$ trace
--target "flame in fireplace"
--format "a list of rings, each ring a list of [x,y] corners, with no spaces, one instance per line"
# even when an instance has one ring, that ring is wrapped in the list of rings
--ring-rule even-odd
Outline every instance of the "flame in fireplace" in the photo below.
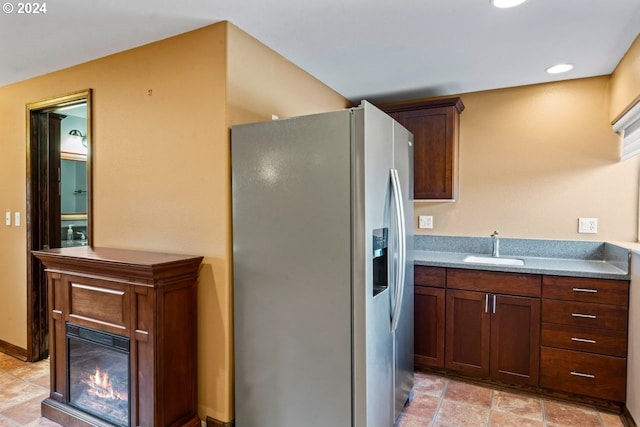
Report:
[[[95,373],[88,374],[80,381],[88,386],[87,392],[90,396],[105,399],[127,400],[127,396],[123,396],[119,393],[113,390],[113,386],[109,376],[108,372],[102,372],[99,367],[96,367]]]

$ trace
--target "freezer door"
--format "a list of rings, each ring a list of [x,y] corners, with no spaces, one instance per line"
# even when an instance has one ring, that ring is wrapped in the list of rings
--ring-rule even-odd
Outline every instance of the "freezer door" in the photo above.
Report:
[[[395,356],[394,386],[395,415],[394,419],[398,417],[409,397],[413,384],[413,346],[414,307],[413,280],[413,204],[411,197],[413,193],[413,136],[403,127],[398,123],[394,121],[393,131],[394,149],[394,167],[397,173],[402,196],[402,202],[404,214],[405,248],[404,266],[405,270],[401,305],[394,334]]]

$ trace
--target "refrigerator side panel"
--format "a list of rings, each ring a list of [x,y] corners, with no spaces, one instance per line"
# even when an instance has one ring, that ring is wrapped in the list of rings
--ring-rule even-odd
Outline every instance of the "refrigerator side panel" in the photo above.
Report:
[[[367,382],[366,386],[367,406],[367,427],[388,427],[393,425],[393,338],[391,332],[391,304],[392,286],[389,282],[390,268],[385,276],[388,286],[385,290],[375,294],[373,285],[374,279],[374,236],[378,230],[386,229],[388,234],[387,266],[392,263],[393,254],[394,228],[390,223],[391,190],[389,170],[393,166],[392,153],[393,130],[391,118],[370,104],[364,102],[365,120],[364,143],[365,229],[366,283],[362,287],[354,283],[354,291],[364,290],[366,305],[366,356]]]
[[[257,124],[236,126],[232,130],[232,184],[233,206],[235,376],[236,427],[307,427],[350,426],[352,413],[351,303],[350,129],[350,112],[337,112]]]
[[[351,155],[352,161],[352,236],[353,248],[352,252],[353,288],[352,306],[353,342],[353,416],[352,427],[367,427],[367,359],[366,322],[367,292],[366,288],[367,278],[367,266],[366,241],[367,237],[365,217],[365,192],[364,169],[365,160],[364,145],[364,110],[356,107],[353,112]]]
[[[395,418],[399,416],[408,398],[413,387],[414,369],[413,361],[414,343],[414,279],[413,270],[414,266],[413,247],[413,153],[413,135],[398,123],[394,121],[394,166],[398,171],[402,191],[406,230],[406,242],[407,254],[405,264],[404,288],[401,313],[395,335],[395,353],[396,357],[395,376]]]

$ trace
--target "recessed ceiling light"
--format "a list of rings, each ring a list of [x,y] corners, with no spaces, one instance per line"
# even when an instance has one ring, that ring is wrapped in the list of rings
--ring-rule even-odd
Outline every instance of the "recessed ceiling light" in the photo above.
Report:
[[[496,7],[499,8],[508,8],[517,6],[525,2],[527,0],[491,0],[491,4]]]
[[[574,68],[572,64],[561,63],[563,64],[557,64],[547,68],[546,72],[550,74],[556,74],[563,73],[569,71]]]

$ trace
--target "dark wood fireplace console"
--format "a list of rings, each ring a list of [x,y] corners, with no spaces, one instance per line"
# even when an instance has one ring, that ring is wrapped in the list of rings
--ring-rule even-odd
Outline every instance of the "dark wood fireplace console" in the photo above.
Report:
[[[196,286],[201,257],[102,248],[73,247],[32,252],[45,266],[48,284],[49,334],[51,374],[51,396],[42,402],[42,415],[65,426],[76,427],[111,425],[69,404],[69,387],[66,325],[70,324],[118,335],[130,339],[129,364],[129,427],[177,426],[198,427],[202,424],[197,414]]]

